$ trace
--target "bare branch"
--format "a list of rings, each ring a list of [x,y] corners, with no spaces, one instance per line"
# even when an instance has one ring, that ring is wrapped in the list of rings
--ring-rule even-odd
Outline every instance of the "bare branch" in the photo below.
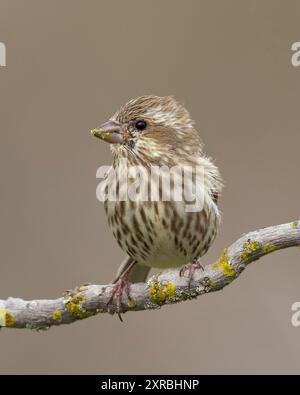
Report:
[[[187,276],[180,277],[180,270],[169,270],[157,275],[152,276],[147,283],[130,284],[130,296],[123,294],[123,312],[156,309],[166,304],[178,303],[201,295],[220,290],[237,278],[248,265],[265,255],[275,251],[290,247],[300,247],[300,221],[295,221],[291,223],[274,226],[254,231],[244,235],[230,246],[224,250],[220,258],[214,263],[206,266],[204,270],[196,270],[189,289]],[[66,293],[61,298],[53,300],[37,300],[27,301],[15,298],[9,298],[5,300],[0,300],[0,326],[14,328],[46,329],[54,325],[68,324],[89,317],[98,313],[115,313],[117,308],[116,300],[108,304],[112,285],[84,285]]]

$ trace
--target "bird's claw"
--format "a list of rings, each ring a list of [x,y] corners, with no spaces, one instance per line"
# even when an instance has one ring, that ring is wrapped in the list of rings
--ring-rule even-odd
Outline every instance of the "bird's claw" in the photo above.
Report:
[[[128,299],[130,295],[130,285],[129,281],[128,276],[129,275],[125,274],[124,275],[120,277],[118,281],[114,284],[113,284],[111,292],[110,297],[107,303],[107,307],[113,300],[115,296],[116,298],[116,311],[121,322],[123,322],[123,320],[121,314],[123,311],[122,300],[124,290],[126,293]]]
[[[181,269],[179,273],[180,277],[183,277],[185,274],[185,272],[188,272],[188,287],[190,290],[192,279],[193,281],[194,274],[197,269],[200,269],[204,271],[204,268],[199,259],[196,259],[191,262],[184,265]]]

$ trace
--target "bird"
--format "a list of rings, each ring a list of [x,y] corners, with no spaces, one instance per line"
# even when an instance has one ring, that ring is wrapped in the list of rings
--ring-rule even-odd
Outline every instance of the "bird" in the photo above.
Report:
[[[120,186],[125,179],[128,183],[127,188],[133,186],[134,179],[128,180],[128,173],[125,174],[125,166],[142,168],[147,181],[146,191],[157,189],[156,199],[142,199],[142,187],[136,188],[135,199],[113,199],[105,198],[104,205],[109,227],[122,250],[127,254],[120,266],[113,282],[114,286],[111,298],[116,296],[119,316],[122,311],[122,296],[125,289],[128,294],[129,283],[145,282],[151,268],[165,269],[170,268],[181,268],[181,274],[188,270],[190,281],[196,268],[202,267],[200,259],[207,251],[215,239],[220,224],[221,214],[218,205],[223,184],[219,169],[211,158],[204,153],[202,139],[187,109],[172,96],[145,95],[128,101],[107,121],[91,131],[92,135],[110,144],[113,159],[104,181],[104,189],[106,193],[113,180],[116,184],[116,190],[120,191]],[[169,169],[176,167],[179,171],[188,168],[192,168],[192,186],[199,180],[197,192],[202,196],[200,209],[189,210],[186,198],[177,201],[171,193],[169,199],[162,199],[161,181],[149,182],[151,171],[162,167]],[[196,177],[196,167],[202,169],[201,177]],[[174,190],[174,178],[169,187]]]

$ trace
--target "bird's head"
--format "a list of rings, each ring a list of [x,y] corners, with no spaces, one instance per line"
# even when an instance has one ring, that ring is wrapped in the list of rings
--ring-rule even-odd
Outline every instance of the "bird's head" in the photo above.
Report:
[[[106,122],[97,128],[90,131],[93,135],[111,144],[114,155],[121,156],[140,155],[146,157],[150,161],[169,153],[181,152],[189,155],[200,150],[202,145],[199,133],[193,128],[193,123],[187,110],[172,97],[160,97],[152,95],[146,95],[129,101],[124,105]]]

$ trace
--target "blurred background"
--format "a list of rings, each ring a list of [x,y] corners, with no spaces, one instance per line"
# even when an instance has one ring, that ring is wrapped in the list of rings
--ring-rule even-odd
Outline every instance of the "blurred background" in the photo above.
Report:
[[[216,259],[224,247],[229,245],[243,233],[262,227],[299,219],[299,149],[300,141],[299,118],[300,69],[291,65],[291,44],[299,40],[299,1],[180,0],[149,1],[143,0],[84,0],[42,1],[0,0],[0,39],[7,47],[7,66],[0,69],[0,298],[11,296],[29,299],[59,297],[65,290],[87,282],[105,284],[112,279],[124,255],[109,230],[102,205],[96,198],[96,168],[111,163],[110,147],[91,137],[89,130],[107,119],[128,99],[144,94],[173,95],[189,108],[204,141],[206,152],[216,159],[226,184],[221,202],[223,222],[218,238],[203,261],[205,265]],[[300,299],[300,252],[296,248],[271,254],[247,268],[240,278],[220,292],[159,310],[125,314],[123,325],[116,317],[101,315],[67,326],[55,327],[40,333],[23,330],[0,330],[0,373],[210,373],[300,373],[300,329],[291,325],[291,305]]]

